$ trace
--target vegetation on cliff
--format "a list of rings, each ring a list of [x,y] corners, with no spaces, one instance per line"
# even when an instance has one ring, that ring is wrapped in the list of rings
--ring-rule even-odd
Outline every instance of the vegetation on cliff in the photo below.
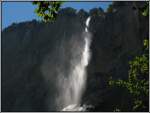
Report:
[[[141,55],[135,57],[133,60],[129,61],[130,68],[128,74],[128,79],[126,80],[120,80],[122,79],[116,80],[112,80],[112,78],[110,78],[109,85],[114,86],[123,87],[121,88],[126,88],[131,95],[132,97],[132,102],[131,107],[132,105],[132,111],[148,111],[149,107],[149,100],[148,102],[149,94],[149,40],[147,39],[146,38],[143,42],[144,48],[143,46],[143,51]],[[143,9],[142,15],[144,16],[148,16],[148,2]]]
[[[142,55],[138,56],[136,56],[133,60],[129,62],[130,67],[129,72],[129,76],[128,80],[111,80],[110,79],[109,84],[113,86],[117,86],[121,87],[126,88],[133,97],[132,110],[135,111],[147,111],[148,107],[149,107],[148,104],[149,88],[149,79],[148,81],[149,75],[149,52],[148,54],[149,49],[148,40],[144,40],[144,50]]]
[[[40,17],[46,22],[50,21],[54,21],[56,19],[59,9],[60,11],[61,4],[64,2],[58,1],[33,1],[33,5],[37,5],[37,8],[35,9],[35,13]]]

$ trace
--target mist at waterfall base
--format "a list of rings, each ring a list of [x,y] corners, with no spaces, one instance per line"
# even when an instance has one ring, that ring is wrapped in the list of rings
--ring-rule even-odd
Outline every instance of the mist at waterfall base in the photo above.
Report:
[[[56,80],[57,84],[55,88],[57,89],[57,92],[54,97],[52,94],[53,98],[54,106],[56,106],[57,111],[86,111],[87,107],[91,107],[88,105],[81,105],[81,101],[82,95],[85,90],[86,82],[86,68],[89,62],[91,55],[90,50],[91,38],[92,38],[90,33],[88,30],[90,19],[90,17],[88,17],[85,23],[86,25],[85,29],[82,33],[78,33],[82,36],[78,37],[77,36],[79,35],[73,34],[73,37],[70,38],[70,41],[68,41],[62,40],[59,44],[54,50],[54,55],[57,54],[56,56],[57,62],[55,70]],[[48,76],[49,74],[49,69],[47,68],[50,68],[54,61],[50,57],[50,63],[49,60],[45,60],[45,61],[42,66],[42,71],[45,76]],[[49,105],[53,104],[50,101]],[[53,67],[55,67],[54,64]]]

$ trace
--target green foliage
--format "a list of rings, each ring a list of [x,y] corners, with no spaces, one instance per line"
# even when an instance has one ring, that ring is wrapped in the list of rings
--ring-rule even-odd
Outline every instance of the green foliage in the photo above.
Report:
[[[33,1],[33,3],[32,1],[33,5],[37,5],[38,6],[35,10],[35,12],[38,16],[42,18],[42,20],[46,21],[44,22],[54,21],[56,19],[59,9],[60,11],[61,4],[64,2],[56,1]]]
[[[143,9],[145,11],[142,11],[142,15],[144,16],[148,16],[149,14],[149,3],[148,1]]]
[[[144,47],[144,49],[142,55],[138,56],[136,56],[133,60],[129,62],[130,68],[128,74],[129,75],[127,80],[112,80],[112,78],[110,78],[109,83],[109,85],[114,86],[122,87],[126,88],[133,97],[133,101],[132,110],[135,111],[144,111],[144,109],[148,109],[149,108],[148,104],[149,90],[149,57],[149,40],[147,39],[145,39],[143,43]],[[143,16],[148,16],[149,14],[149,4],[148,1],[141,11]]]
[[[112,80],[112,78],[110,79],[109,84],[109,85],[113,86],[117,86],[126,88],[129,92],[134,98],[133,101],[134,99],[133,106],[133,111],[138,111],[140,108],[140,110],[144,109],[149,106],[146,106],[145,100],[148,99],[149,91],[149,83],[148,79],[149,71],[149,60],[148,49],[149,45],[148,44],[148,40],[146,40],[148,39],[144,40],[144,51],[142,55],[138,56],[136,56],[133,60],[129,62],[130,68],[128,73],[129,75],[128,80]]]

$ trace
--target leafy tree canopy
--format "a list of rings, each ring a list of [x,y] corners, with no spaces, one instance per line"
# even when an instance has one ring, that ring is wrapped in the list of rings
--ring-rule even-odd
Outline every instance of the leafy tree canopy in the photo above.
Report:
[[[133,60],[129,62],[130,67],[128,80],[114,80],[110,79],[109,84],[109,85],[113,86],[117,86],[126,88],[133,97],[133,101],[134,100],[132,109],[133,111],[137,111],[141,110],[143,111],[148,108],[147,103],[148,103],[147,101],[149,93],[149,83],[148,79],[149,73],[149,54],[148,52],[149,48],[148,41],[146,38],[144,41],[144,51],[142,55],[138,56],[136,56]]]
[[[35,10],[35,12],[38,16],[42,18],[42,20],[46,21],[44,22],[54,21],[56,19],[58,12],[59,11],[61,6],[63,2],[59,1],[33,1],[33,3],[32,1],[33,5],[37,5],[38,6]]]

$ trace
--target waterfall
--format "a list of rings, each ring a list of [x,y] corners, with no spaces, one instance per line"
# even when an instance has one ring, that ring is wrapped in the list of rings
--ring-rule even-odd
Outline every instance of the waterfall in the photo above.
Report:
[[[62,111],[84,111],[85,109],[85,107],[81,106],[81,101],[82,95],[84,91],[86,83],[86,68],[89,62],[90,56],[90,51],[89,49],[91,41],[88,29],[90,20],[90,17],[88,17],[86,21],[86,25],[84,33],[84,45],[81,49],[81,57],[79,61],[79,59],[75,59],[72,63],[71,65],[72,69],[71,68],[70,75],[68,77],[63,79],[63,83],[61,80],[61,87],[63,87],[61,94],[62,101],[64,109],[63,107]]]

